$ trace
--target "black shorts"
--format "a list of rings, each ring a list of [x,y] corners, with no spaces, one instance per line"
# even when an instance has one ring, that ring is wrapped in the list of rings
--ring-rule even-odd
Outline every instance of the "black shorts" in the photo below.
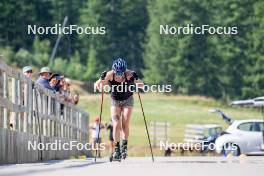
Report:
[[[133,95],[128,98],[129,99],[118,101],[120,100],[116,100],[112,98],[111,101],[111,105],[117,107],[133,107],[134,106],[134,102]]]

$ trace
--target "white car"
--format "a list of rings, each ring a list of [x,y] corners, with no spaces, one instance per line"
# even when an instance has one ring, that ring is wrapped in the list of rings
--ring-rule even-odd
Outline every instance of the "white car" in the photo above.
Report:
[[[221,153],[225,155],[231,153],[235,156],[237,156],[241,154],[264,154],[263,149],[263,136],[264,124],[263,120],[253,119],[249,120],[234,120],[229,127],[225,130],[223,134],[217,138],[215,144],[215,148],[217,153]]]

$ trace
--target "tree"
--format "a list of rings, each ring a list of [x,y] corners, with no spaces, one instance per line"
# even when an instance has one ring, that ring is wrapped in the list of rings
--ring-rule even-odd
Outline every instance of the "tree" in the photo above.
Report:
[[[250,98],[264,95],[264,89],[263,91],[264,83],[264,70],[263,72],[264,64],[264,47],[263,43],[264,39],[264,30],[263,32],[264,24],[264,2],[262,1],[254,1],[253,6],[253,14],[250,19],[253,27],[252,32],[251,31],[248,38],[248,42],[250,45],[250,52],[248,56],[250,59],[250,61],[246,68],[248,73],[243,76],[245,83],[243,87],[243,98]]]
[[[80,63],[80,57],[79,52],[76,51],[69,61],[67,65],[68,65],[66,71],[67,69],[66,74],[67,76],[73,79],[82,80],[84,76],[83,74],[85,73],[85,66]]]
[[[48,40],[42,40],[42,41],[37,37],[34,39],[32,53],[33,53],[32,64],[40,68],[41,67],[47,66],[49,63],[50,44],[50,41]]]
[[[17,66],[21,68],[27,65],[32,65],[32,57],[33,57],[31,53],[29,51],[22,48],[20,48],[18,52],[14,55],[13,63]]]
[[[145,62],[146,68],[144,72],[145,79],[148,83],[171,84],[176,88],[177,92],[192,94],[200,94],[219,98],[222,94],[221,89],[222,87],[220,77],[220,72],[217,71],[218,67],[221,62],[218,54],[214,52],[215,38],[208,35],[167,35],[169,36],[160,35],[159,30],[160,24],[172,26],[185,26],[188,24],[192,24],[195,26],[200,26],[204,24],[211,24],[209,0],[201,2],[197,0],[180,1],[178,0],[170,1],[154,1],[149,5],[150,23],[148,27],[148,41],[145,48]]]
[[[12,46],[15,52],[19,50],[20,46],[21,47],[28,49],[31,44],[32,40],[31,36],[27,34],[27,24],[34,24],[35,21],[34,8],[33,4],[28,1],[24,0],[19,1],[13,0],[2,0],[0,3],[0,11],[1,9],[0,18],[1,23],[0,26],[0,32],[1,30],[0,37],[0,46],[5,46],[7,45]]]
[[[77,0],[79,1],[73,0],[52,0],[52,4],[53,8],[50,11],[53,17],[53,25],[56,24],[61,24],[62,26],[65,16],[66,18],[67,15],[68,19],[66,26],[73,25],[79,25],[81,12],[82,8],[83,10],[84,0]],[[75,51],[82,47],[79,43],[78,34],[74,33],[70,35],[63,35],[61,39],[60,44],[58,48],[57,55],[68,59],[75,53]],[[52,44],[54,45],[58,35],[54,35],[52,39]]]
[[[222,78],[224,86],[224,91],[231,99],[240,98],[244,95],[242,91],[245,85],[245,75],[248,75],[248,67],[252,61],[251,54],[252,54],[251,50],[252,42],[251,34],[253,30],[254,22],[252,19],[254,19],[253,7],[254,1],[248,1],[250,0],[242,1],[227,1],[221,0],[214,4],[213,16],[214,16],[215,25],[228,26],[236,26],[238,29],[238,35],[218,35],[217,46],[217,50],[221,53],[221,57],[223,61],[222,69],[223,71]]]
[[[89,36],[87,35],[83,36],[84,46],[86,46],[89,56],[90,49],[94,50],[96,56],[93,61],[93,64],[96,59],[97,65],[101,66],[102,70],[98,70],[98,66],[92,74],[89,70],[90,66],[88,66],[88,75],[96,75],[106,69],[109,69],[109,67],[112,63],[113,59],[118,57],[122,57],[127,60],[128,64],[130,68],[135,69],[139,72],[142,67],[142,54],[143,48],[141,44],[144,40],[145,32],[145,28],[147,24],[148,20],[146,6],[146,0],[138,0],[134,1],[124,0],[111,1],[99,0],[92,0],[87,2],[87,7],[82,11],[81,24],[88,24],[95,27],[97,26],[106,27],[106,35]],[[87,60],[90,62],[92,60]]]
[[[96,57],[97,57],[97,54],[94,48],[93,47],[92,45],[91,48],[90,47],[89,52],[87,64],[87,69],[86,73],[84,77],[85,80],[90,80],[94,81],[98,79],[99,76],[103,69],[102,63],[101,65],[100,63]]]

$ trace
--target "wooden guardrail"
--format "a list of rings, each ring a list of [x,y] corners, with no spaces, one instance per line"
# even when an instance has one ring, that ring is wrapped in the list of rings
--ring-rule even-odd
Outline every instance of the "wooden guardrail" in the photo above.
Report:
[[[88,142],[88,122],[89,118],[88,114],[76,107],[76,106],[61,99],[52,92],[36,84],[31,80],[27,78],[21,73],[5,64],[0,57],[0,164],[7,163],[13,163],[36,162],[41,160],[60,159],[69,158],[70,156],[87,155],[91,153],[87,150],[77,150],[77,148],[73,148],[72,150],[50,150],[28,150],[29,142],[34,145],[34,142],[46,144],[51,143],[64,144],[73,141],[84,144]]]

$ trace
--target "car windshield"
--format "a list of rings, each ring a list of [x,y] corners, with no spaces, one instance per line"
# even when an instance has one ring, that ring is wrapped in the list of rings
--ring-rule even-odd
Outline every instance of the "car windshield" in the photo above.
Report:
[[[221,133],[222,129],[221,127],[216,127],[218,128],[213,128],[205,129],[204,131],[204,135],[206,138],[210,136],[214,136]]]

